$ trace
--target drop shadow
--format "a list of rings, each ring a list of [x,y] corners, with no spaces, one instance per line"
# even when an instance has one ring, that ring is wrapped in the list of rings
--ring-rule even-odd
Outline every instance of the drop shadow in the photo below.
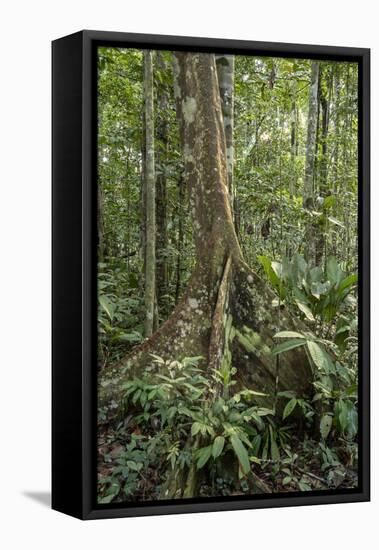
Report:
[[[25,491],[21,494],[26,497],[46,507],[51,507],[51,493],[47,491]]]

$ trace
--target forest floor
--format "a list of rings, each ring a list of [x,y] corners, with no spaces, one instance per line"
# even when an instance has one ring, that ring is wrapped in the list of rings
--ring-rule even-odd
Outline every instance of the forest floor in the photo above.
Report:
[[[200,482],[197,496],[202,497],[233,496],[262,493],[292,493],[301,491],[309,491],[355,489],[358,485],[358,474],[348,463],[344,464],[348,459],[343,456],[343,450],[341,446],[340,462],[329,468],[325,468],[318,449],[319,442],[315,440],[308,440],[307,451],[303,451],[305,442],[293,437],[291,443],[291,460],[285,455],[278,462],[268,459],[252,466],[252,474],[249,479],[236,484],[235,479],[231,479],[229,486],[224,479],[222,485],[218,484],[216,479],[203,478]],[[98,447],[98,485],[107,484],[122,461],[126,445],[132,437],[143,438],[141,431],[136,426],[131,432],[113,428],[104,424],[99,428]],[[129,501],[151,501],[158,500],[162,483],[162,472],[152,467],[140,477],[133,493],[128,497]],[[113,502],[125,500],[121,493]]]

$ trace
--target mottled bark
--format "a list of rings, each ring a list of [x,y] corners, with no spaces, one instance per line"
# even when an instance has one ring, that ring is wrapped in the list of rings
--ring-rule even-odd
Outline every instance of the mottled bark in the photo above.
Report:
[[[304,192],[303,199],[304,207],[309,211],[310,215],[306,225],[304,251],[305,258],[311,263],[315,263],[315,240],[317,231],[317,227],[311,213],[314,208],[314,181],[317,133],[318,111],[319,66],[319,62],[312,62],[311,69],[311,78],[309,96],[308,122],[304,183]]]
[[[319,195],[323,200],[327,195],[328,166],[328,160],[327,156],[328,152],[329,111],[332,86],[332,80],[330,75],[323,69],[319,76],[320,84],[319,88],[320,92],[319,97],[321,120],[321,130],[319,138],[321,153],[319,168]],[[322,264],[326,243],[325,237],[326,225],[325,216],[320,218],[321,222],[316,236],[315,251],[315,264],[320,265]]]
[[[297,120],[296,101],[297,83],[295,78],[291,84],[291,154],[292,176],[290,179],[290,186],[289,190],[291,198],[295,194],[297,185],[296,160],[297,153],[296,138],[296,134],[297,130],[296,125]]]
[[[311,79],[309,97],[308,120],[306,154],[305,168],[304,185],[304,204],[306,208],[313,206],[314,194],[314,169],[316,149],[317,120],[318,116],[318,102],[319,70],[319,62],[313,62],[311,68]]]
[[[334,121],[335,143],[335,149],[333,157],[334,162],[333,177],[333,193],[336,193],[338,190],[339,168],[340,148],[340,99],[341,93],[340,70],[338,63],[334,69],[334,83],[333,81],[334,88],[333,92],[334,96]]]
[[[167,206],[166,173],[165,167],[167,162],[168,144],[168,124],[167,120],[168,98],[168,93],[167,84],[157,81],[157,104],[156,151],[156,290],[158,309],[160,311],[165,309],[164,297],[167,292],[168,273],[167,254]],[[156,73],[167,71],[167,65],[164,59],[162,52],[158,51],[156,54]]]
[[[332,81],[329,74],[325,74],[326,86],[322,85],[320,87],[320,106],[322,122],[321,123],[321,133],[320,137],[321,153],[320,168],[319,166],[320,176],[320,184],[319,189],[321,195],[325,195],[325,191],[327,187],[328,169],[328,160],[327,156],[328,152],[328,142],[329,120],[330,100],[332,85]]]
[[[153,86],[153,72],[152,53],[149,49],[144,51],[144,86],[145,108],[145,122],[146,128],[145,141],[146,159],[144,172],[145,188],[145,208],[146,230],[145,253],[145,308],[146,312],[145,325],[145,336],[149,337],[153,333],[154,324],[155,302],[155,286],[156,238],[156,222],[155,199],[156,201],[155,178],[154,149],[154,109]]]
[[[228,181],[228,186],[232,210],[233,212],[235,208],[236,195],[234,187],[233,175],[234,155],[233,139],[234,119],[234,56],[230,55],[216,55],[216,63],[223,121],[224,125],[226,153]]]
[[[177,254],[175,270],[175,304],[178,304],[180,296],[182,284],[181,285],[182,263],[183,241],[184,240],[183,221],[184,193],[184,183],[182,174],[179,175],[178,182],[178,187],[177,210],[177,223],[178,227],[177,240]]]

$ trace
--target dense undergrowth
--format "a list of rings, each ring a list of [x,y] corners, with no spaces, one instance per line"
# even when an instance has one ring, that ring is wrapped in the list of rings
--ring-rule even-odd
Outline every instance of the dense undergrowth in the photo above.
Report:
[[[159,357],[151,356],[151,363],[138,378],[132,378],[123,384],[123,419],[107,423],[108,408],[99,409],[99,502],[104,503],[116,501],[184,497],[191,470],[197,470],[196,485],[187,496],[208,496],[268,492],[322,490],[356,485],[358,415],[357,410],[357,321],[355,315],[355,299],[356,276],[346,276],[333,256],[328,259],[326,269],[309,267],[301,256],[297,255],[290,261],[272,262],[266,257],[259,257],[265,273],[278,295],[273,307],[279,310],[284,303],[305,320],[307,330],[302,333],[283,331],[274,335],[277,345],[265,351],[276,362],[284,352],[303,345],[313,366],[313,398],[307,399],[288,390],[269,395],[261,393],[258,388],[240,388],[234,378],[239,365],[234,365],[231,355],[226,354],[220,370],[208,373],[198,366],[200,357],[185,358],[181,361],[165,361]],[[137,329],[138,301],[127,298],[123,301],[111,291],[112,286],[102,285],[100,297],[101,316],[100,321],[102,355],[115,360],[118,355],[118,346],[140,341],[141,337]],[[254,347],[253,337],[247,329],[242,335],[229,325],[227,336],[230,343],[237,337],[247,351]]]

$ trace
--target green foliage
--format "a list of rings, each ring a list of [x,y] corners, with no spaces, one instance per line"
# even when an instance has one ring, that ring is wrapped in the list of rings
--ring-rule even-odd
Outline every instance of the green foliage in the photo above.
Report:
[[[347,275],[341,268],[334,256],[328,256],[325,269],[310,266],[301,255],[295,254],[291,259],[285,258],[281,263],[272,261],[267,256],[259,256],[258,258],[263,267],[268,279],[282,300],[301,311],[305,320],[313,322],[316,318],[321,322],[329,323],[335,320],[338,313],[342,313],[354,307],[356,303],[354,293],[357,282],[357,274]]]
[[[244,389],[225,399],[221,395],[225,392],[214,389],[221,383],[231,388],[233,379],[215,371],[208,380],[198,366],[201,357],[186,358],[181,361],[166,361],[154,355],[150,368],[142,378],[135,378],[123,384],[125,414],[131,414],[138,429],[149,436],[135,438],[132,434],[132,441],[136,441],[128,453],[117,459],[117,466],[110,475],[103,479],[102,499],[117,499],[120,492],[131,491],[130,471],[134,471],[132,478],[136,491],[139,482],[150,470],[163,471],[167,461],[174,471],[188,470],[193,463],[199,471],[208,468],[212,471],[232,456],[240,478],[248,476],[251,470],[250,461],[259,462],[259,456],[267,456],[268,448],[274,460],[279,460],[279,444],[283,437],[268,420],[273,411],[254,404],[254,399],[265,394],[252,390]],[[192,440],[192,449],[187,448],[187,442]],[[268,436],[269,441],[265,449],[265,441]],[[159,447],[161,454],[156,453]]]
[[[123,418],[119,425],[109,424],[109,407],[99,408],[99,503],[160,498],[168,491],[176,499],[178,487],[194,469],[200,477],[200,496],[255,492],[254,472],[264,479],[272,491],[302,491],[338,487],[356,467],[358,423],[357,404],[357,205],[358,73],[356,63],[321,61],[319,93],[328,97],[328,135],[322,136],[322,108],[319,104],[319,128],[314,169],[314,194],[312,208],[304,208],[304,177],[311,61],[238,55],[235,65],[234,130],[234,173],[236,229],[245,260],[268,281],[276,296],[269,308],[273,316],[265,342],[256,331],[255,312],[251,312],[251,325],[233,326],[231,314],[225,317],[225,343],[220,369],[209,372],[200,357],[168,362],[154,355],[145,370],[123,384]],[[144,299],[143,234],[143,105],[142,54],[141,50],[100,47],[98,59],[98,237],[98,368],[112,370],[119,360],[143,341]],[[178,303],[195,264],[192,214],[188,199],[176,117],[171,52],[160,52],[162,64],[154,53],[155,133],[156,188],[164,198],[157,212],[157,267],[164,274],[157,295],[158,324],[163,324]],[[298,353],[312,364],[314,396],[296,395],[292,389],[269,391],[237,376],[239,365],[233,351],[237,344],[250,355],[252,374],[257,361],[265,361],[277,375],[282,389],[281,366],[286,354]],[[307,236],[312,226],[319,256],[309,258]],[[294,318],[303,322],[293,331],[282,318],[283,307]],[[313,470],[321,481],[309,475]]]

